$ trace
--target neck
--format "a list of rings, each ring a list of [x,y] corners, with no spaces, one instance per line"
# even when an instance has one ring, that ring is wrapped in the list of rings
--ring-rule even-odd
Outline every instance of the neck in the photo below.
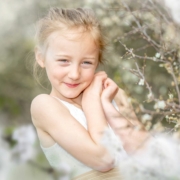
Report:
[[[68,101],[68,102],[72,101],[70,102],[78,105],[81,107],[82,97],[83,94],[82,93],[77,97],[72,99],[68,99],[71,101]]]
[[[50,96],[53,96],[58,98],[62,100],[70,103],[75,105],[76,106],[80,108],[83,106],[81,106],[82,96],[83,94],[82,93],[78,96],[74,98],[67,98],[63,96],[60,94],[54,93],[56,92],[51,91]]]

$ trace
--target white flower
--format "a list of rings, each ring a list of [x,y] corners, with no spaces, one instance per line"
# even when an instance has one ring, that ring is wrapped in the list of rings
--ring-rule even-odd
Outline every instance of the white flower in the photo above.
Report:
[[[36,135],[34,129],[32,125],[25,125],[27,126],[22,126],[16,129],[15,130],[13,133],[13,137],[12,135],[13,140],[15,140],[19,143],[24,143],[28,142],[28,144],[34,144],[34,143],[36,139]]]
[[[162,101],[155,102],[157,103],[154,105],[154,109],[164,109],[166,107],[166,103],[162,100]]]
[[[151,93],[150,92],[147,96],[150,101],[153,97],[153,94]]]
[[[119,161],[124,160],[122,159],[126,158],[127,154],[124,149],[121,142],[117,136],[115,135],[114,131],[110,128],[106,130],[102,139],[101,143],[108,149],[110,153],[115,159],[115,164],[119,163]]]
[[[144,79],[140,79],[140,80],[138,84],[138,85],[142,85],[143,87],[144,83]]]
[[[144,114],[143,116],[142,114],[141,120],[142,118],[142,122],[150,121],[152,118],[152,116],[148,114]]]
[[[156,53],[155,56],[156,58],[160,58],[161,56],[161,54],[160,53]]]
[[[125,180],[130,180],[134,179],[143,180],[165,180],[180,179],[180,169],[179,165],[180,161],[179,146],[179,142],[175,142],[174,140],[167,137],[156,136],[156,137],[152,139],[147,143],[146,148],[143,152],[135,154],[133,157],[128,157],[125,161],[121,161],[119,165],[122,175]]]
[[[22,126],[16,129],[15,130],[13,133],[12,138],[17,141],[17,144],[15,146],[12,150],[13,155],[17,158],[18,157],[21,162],[25,162],[35,156],[35,150],[34,146],[33,146],[36,140],[36,135],[32,125],[25,125],[27,126]]]
[[[168,94],[170,99],[173,99],[173,94],[171,93],[169,94]]]

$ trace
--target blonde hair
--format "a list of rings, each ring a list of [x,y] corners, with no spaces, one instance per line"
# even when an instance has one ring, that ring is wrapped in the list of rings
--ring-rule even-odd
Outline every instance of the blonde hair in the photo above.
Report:
[[[48,45],[48,38],[53,32],[67,30],[82,28],[84,32],[87,32],[91,34],[96,44],[99,49],[99,62],[102,63],[103,61],[103,53],[105,49],[106,44],[106,40],[104,35],[103,34],[102,28],[100,24],[95,16],[94,12],[90,9],[81,8],[73,9],[55,8],[51,8],[46,16],[38,21],[37,23],[36,40],[36,46],[42,50],[43,51],[45,51]],[[35,60],[33,71],[35,77],[37,81],[39,76],[38,71],[39,66],[37,62]]]

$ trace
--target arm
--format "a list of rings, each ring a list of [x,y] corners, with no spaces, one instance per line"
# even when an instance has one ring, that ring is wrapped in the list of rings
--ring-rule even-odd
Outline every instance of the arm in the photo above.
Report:
[[[103,108],[108,122],[115,132],[117,136],[118,135],[122,142],[124,147],[127,152],[131,153],[138,149],[141,149],[144,144],[144,142],[148,139],[149,135],[149,133],[145,131],[142,127],[142,125],[138,120],[131,105],[128,101],[128,99],[123,90],[119,89],[117,85],[112,80],[108,78],[105,82],[104,85],[104,89],[101,98]],[[113,98],[116,101],[119,109],[119,111],[118,112],[112,104],[112,102]]]
[[[88,103],[90,98],[88,94],[96,93],[93,95],[97,95],[97,92],[94,91],[94,85],[98,86],[97,85],[97,81],[104,79],[104,76],[99,78],[95,78],[96,82],[88,87],[83,96],[83,108],[88,118],[88,125],[89,131],[88,131],[74,119],[64,105],[60,103],[60,102],[53,98],[48,95],[41,95],[36,97],[33,101],[31,107],[31,111],[33,122],[37,130],[43,131],[47,133],[62,147],[73,156],[80,161],[90,167],[97,170],[102,172],[107,171],[113,168],[114,160],[110,155],[106,148],[100,144],[101,134],[98,132],[103,132],[107,126],[107,124],[101,106],[100,99],[96,98],[91,101],[90,107]],[[101,113],[92,113],[92,111],[99,109]],[[87,108],[84,107],[88,104]],[[98,92],[101,93],[101,91]]]
[[[100,72],[95,75],[94,80],[91,84],[83,93],[82,104],[83,110],[85,114],[87,120],[88,130],[93,140],[96,144],[99,144],[102,138],[102,136],[104,132],[108,127],[107,121],[105,116],[103,110],[101,102],[101,95],[103,88],[103,82],[107,77],[107,76],[104,72]]]

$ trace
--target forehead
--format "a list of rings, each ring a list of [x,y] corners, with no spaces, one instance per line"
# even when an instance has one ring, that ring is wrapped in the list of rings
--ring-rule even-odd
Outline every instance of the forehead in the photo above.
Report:
[[[84,32],[81,30],[66,30],[65,32],[63,31],[57,31],[52,33],[47,40],[48,48],[56,50],[63,50],[65,49],[70,50],[72,51],[75,47],[75,49],[77,48],[78,49],[79,48],[85,51],[89,51],[94,52],[98,51],[99,53],[99,48],[93,37],[90,32]]]

